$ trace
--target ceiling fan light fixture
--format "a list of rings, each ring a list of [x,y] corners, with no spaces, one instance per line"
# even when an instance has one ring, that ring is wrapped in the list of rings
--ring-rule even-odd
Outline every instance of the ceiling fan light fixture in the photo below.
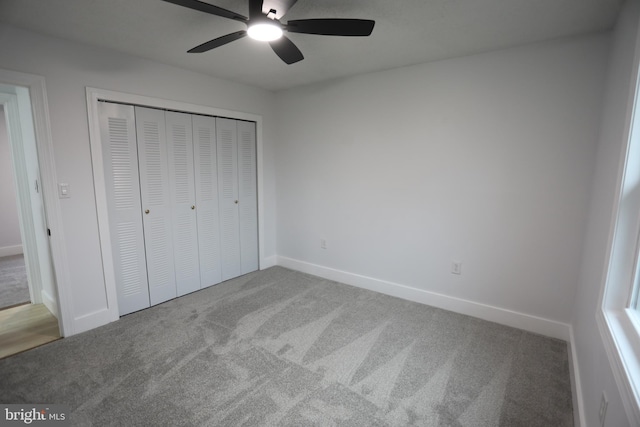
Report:
[[[247,0],[249,8],[249,18],[211,4],[208,0],[163,0],[169,3],[240,22],[247,26],[247,30],[238,31],[207,41],[187,51],[191,53],[200,53],[209,51],[248,36],[253,39],[268,42],[271,48],[280,59],[287,64],[294,64],[304,59],[303,54],[291,40],[283,35],[283,32],[330,36],[363,37],[371,35],[376,21],[363,19],[345,19],[339,18],[290,20],[284,25],[279,21],[298,0]]]
[[[250,25],[247,31],[249,36],[253,39],[260,41],[273,41],[279,39],[283,34],[282,28],[275,23],[265,22],[261,22],[256,24]]]

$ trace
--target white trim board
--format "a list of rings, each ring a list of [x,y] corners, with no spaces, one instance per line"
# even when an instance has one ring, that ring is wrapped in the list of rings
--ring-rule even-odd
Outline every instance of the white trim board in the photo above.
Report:
[[[630,367],[623,359],[621,355],[631,348],[628,339],[629,335],[622,332],[623,327],[620,321],[621,315],[606,316],[603,308],[596,313],[596,321],[611,368],[622,402],[625,412],[629,421],[633,425],[640,425],[640,409],[638,405],[633,381],[635,377],[631,376],[629,368],[638,373],[637,364],[637,359],[633,358],[628,362],[633,362]],[[618,331],[615,335],[612,330]]]
[[[0,257],[4,257],[9,256],[23,254],[23,246],[21,245],[16,245],[12,246],[0,247]]]
[[[584,410],[584,399],[582,389],[579,366],[577,356],[573,326],[569,326],[570,339],[568,343],[568,354],[573,405],[574,427],[586,427],[586,416]]]
[[[45,306],[57,320],[59,318],[59,314],[58,311],[56,303],[55,305],[55,300],[44,290],[42,290],[41,293],[42,302]]]
[[[394,283],[310,263],[282,256],[277,256],[277,265],[365,289],[451,311],[550,337],[560,339],[568,342],[570,338],[570,325],[556,321],[453,297]]]
[[[265,259],[264,236],[264,190],[263,177],[264,173],[263,160],[262,115],[241,112],[165,99],[87,87],[86,92],[90,141],[97,214],[105,284],[107,299],[107,308],[82,317],[84,323],[80,330],[88,330],[90,325],[99,326],[119,318],[114,268],[111,249],[111,242],[108,217],[106,189],[98,113],[98,102],[103,101],[143,106],[162,109],[256,122],[256,135],[258,206],[259,268],[263,269],[272,262]]]

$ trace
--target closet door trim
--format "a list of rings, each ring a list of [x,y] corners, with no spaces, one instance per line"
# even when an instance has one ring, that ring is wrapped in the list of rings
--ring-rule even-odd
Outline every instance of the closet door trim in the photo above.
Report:
[[[225,117],[238,120],[255,122],[256,129],[257,170],[258,192],[258,231],[259,253],[259,269],[264,269],[276,265],[276,256],[265,257],[264,236],[264,195],[263,140],[262,136],[263,118],[259,115],[188,103],[95,88],[87,87],[86,93],[90,140],[92,151],[92,163],[94,175],[94,184],[100,241],[105,282],[105,290],[108,295],[116,295],[117,290],[113,272],[114,268],[113,261],[110,256],[103,256],[112,252],[108,217],[104,170],[102,166],[102,143],[98,115],[98,103],[102,101],[142,106],[219,117]],[[98,309],[108,312],[107,316],[100,317],[99,322],[90,326],[97,327],[119,318],[118,302],[113,299],[105,299],[104,306]]]

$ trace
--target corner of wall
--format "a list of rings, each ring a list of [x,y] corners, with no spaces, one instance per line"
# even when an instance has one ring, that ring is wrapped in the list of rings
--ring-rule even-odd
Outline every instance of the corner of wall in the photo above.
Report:
[[[274,256],[265,257],[260,264],[260,270],[262,270],[278,265],[277,262],[277,256],[273,255]]]
[[[41,293],[42,301],[45,306],[51,313],[57,319],[59,319],[59,315],[57,305],[55,302],[55,300],[47,291],[43,290]]]

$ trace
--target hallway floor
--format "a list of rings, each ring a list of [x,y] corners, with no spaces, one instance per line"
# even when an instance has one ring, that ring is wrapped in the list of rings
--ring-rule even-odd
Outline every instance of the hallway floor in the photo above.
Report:
[[[56,340],[60,339],[59,329],[57,320],[43,304],[26,304],[11,308],[0,310],[0,359],[31,349]]]
[[[27,276],[26,267],[23,254],[3,257],[0,257],[0,309],[27,303],[30,303],[30,299]]]

